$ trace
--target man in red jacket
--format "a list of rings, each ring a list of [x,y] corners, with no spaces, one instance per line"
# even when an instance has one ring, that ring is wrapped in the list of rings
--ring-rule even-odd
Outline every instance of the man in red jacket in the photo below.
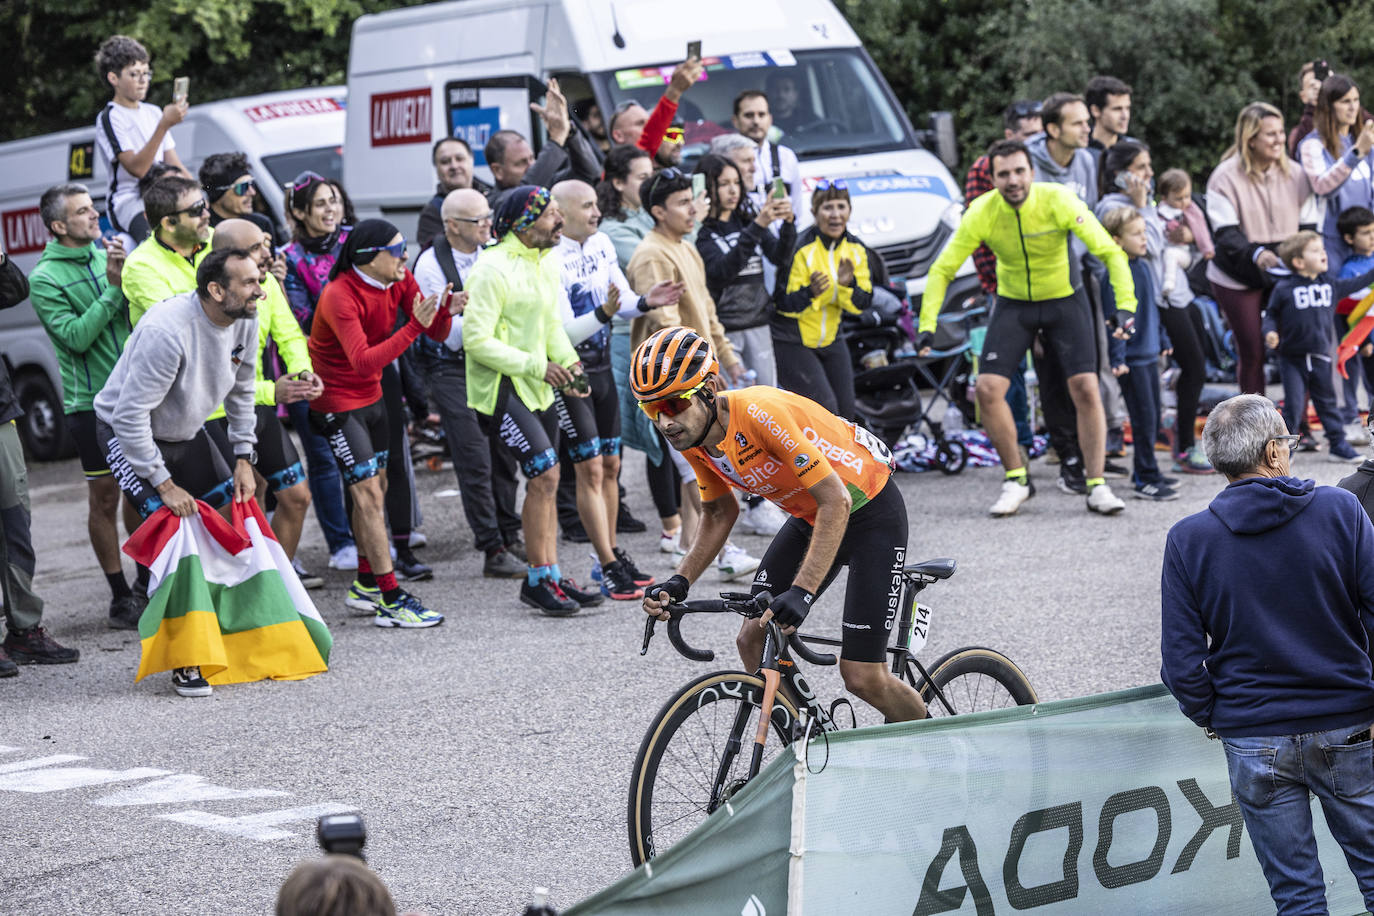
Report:
[[[383,368],[401,355],[422,333],[442,343],[450,330],[451,287],[424,298],[406,265],[404,238],[392,223],[373,218],[357,223],[332,269],[316,308],[309,344],[312,365],[324,384],[324,393],[310,403],[311,426],[328,441],[353,502],[352,526],[359,553],[358,576],[349,589],[346,605],[375,613],[374,624],[381,627],[424,628],[443,623],[443,615],[425,608],[418,599],[398,586],[390,556],[384,509],[390,421],[382,398],[381,377]],[[409,318],[397,328],[399,313]]]

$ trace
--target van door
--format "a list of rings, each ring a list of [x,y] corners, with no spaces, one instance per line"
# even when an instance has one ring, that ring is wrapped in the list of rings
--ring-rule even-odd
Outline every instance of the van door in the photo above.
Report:
[[[530,109],[530,104],[542,98],[545,92],[543,83],[531,76],[506,76],[474,79],[455,79],[444,84],[444,122],[448,135],[464,139],[472,149],[477,176],[488,183],[493,181],[483,148],[493,133],[499,130],[514,130],[528,138],[536,156],[542,147],[545,137],[542,120]]]

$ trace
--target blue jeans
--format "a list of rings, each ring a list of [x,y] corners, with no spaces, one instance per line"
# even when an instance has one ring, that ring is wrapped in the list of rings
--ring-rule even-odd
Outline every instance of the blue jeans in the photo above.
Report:
[[[305,453],[308,473],[307,480],[316,517],[324,535],[331,555],[354,542],[345,505],[340,472],[327,442],[310,427],[308,416],[310,402],[303,400],[287,404],[287,410]]]
[[[1368,908],[1374,909],[1374,747],[1369,740],[1347,745],[1346,738],[1361,728],[1357,725],[1331,731],[1288,736],[1223,738],[1231,784],[1279,914],[1326,914],[1325,885],[1313,829],[1310,792],[1320,800],[1328,828],[1344,852]]]

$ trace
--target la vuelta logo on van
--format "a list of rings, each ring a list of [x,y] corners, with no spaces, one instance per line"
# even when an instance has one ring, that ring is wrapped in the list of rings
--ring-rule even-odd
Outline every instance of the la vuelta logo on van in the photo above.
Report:
[[[370,134],[372,147],[430,142],[432,125],[431,106],[431,90],[427,87],[416,89],[372,95],[370,99]]]
[[[29,208],[20,210],[5,211],[0,217],[2,226],[4,246],[7,253],[16,255],[41,251],[50,237],[42,219],[39,208]]]

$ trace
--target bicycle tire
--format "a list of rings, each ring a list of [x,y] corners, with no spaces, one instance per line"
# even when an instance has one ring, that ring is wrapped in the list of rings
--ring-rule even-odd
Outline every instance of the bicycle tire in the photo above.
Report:
[[[638,866],[679,839],[706,818],[724,746],[741,701],[755,707],[746,723],[743,748],[732,764],[728,777],[741,778],[747,773],[759,706],[765,686],[762,677],[738,671],[717,671],[690,682],[665,703],[644,736],[635,760],[628,800],[628,826],[632,865]],[[764,764],[791,741],[798,710],[780,690],[774,701],[772,724],[777,743],[768,745],[774,753],[765,753]],[[718,736],[719,746],[705,754],[693,748],[689,755],[682,751],[691,744],[682,728],[697,719],[708,742]],[[669,783],[659,769],[669,751],[674,780]],[[664,816],[673,805],[690,809],[664,823]],[[683,798],[665,799],[669,788]],[[693,784],[693,793],[679,785],[679,781]],[[707,707],[720,705],[719,710],[712,710],[708,723]]]
[[[941,472],[947,475],[957,475],[964,469],[968,459],[968,452],[967,447],[963,442],[951,439],[945,440],[938,444],[935,457],[936,465]]]
[[[948,714],[936,694],[931,682],[938,687],[954,708],[956,715],[1037,703],[1038,697],[1032,685],[1018,666],[998,651],[983,647],[967,647],[951,651],[941,658],[929,669],[930,681],[913,675],[912,665],[908,663],[908,675],[933,716],[944,716]]]

